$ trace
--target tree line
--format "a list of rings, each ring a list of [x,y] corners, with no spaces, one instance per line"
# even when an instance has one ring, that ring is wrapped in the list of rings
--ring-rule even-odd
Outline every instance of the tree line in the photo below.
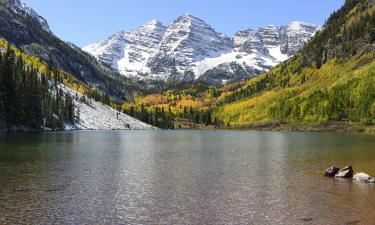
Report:
[[[17,56],[9,44],[0,55],[0,129],[7,130],[27,129],[36,130],[40,130],[44,128],[49,128],[53,130],[64,129],[64,126],[67,122],[73,124],[78,119],[76,113],[72,97],[61,89],[60,85],[63,79],[59,71],[48,65],[47,74],[40,74],[37,69],[29,66],[24,62],[21,56]]]
[[[162,129],[174,129],[174,118],[170,110],[169,109],[167,113],[164,109],[164,107],[161,107],[155,106],[149,109],[142,103],[140,106],[136,106],[132,105],[129,110],[124,110],[124,113],[128,114],[130,116],[138,119],[144,122]]]
[[[155,106],[147,107],[143,103],[139,105],[141,106],[136,106],[132,105],[129,109],[124,110],[124,114],[125,113],[144,122],[163,129],[176,129],[175,122],[176,119],[183,119],[187,120],[196,124],[200,124],[211,125],[215,123],[212,120],[212,111],[204,111],[199,109],[195,109],[192,107],[186,107],[188,106],[183,107],[181,111],[176,112],[172,112],[171,106],[168,107],[168,110],[165,110],[164,107]]]

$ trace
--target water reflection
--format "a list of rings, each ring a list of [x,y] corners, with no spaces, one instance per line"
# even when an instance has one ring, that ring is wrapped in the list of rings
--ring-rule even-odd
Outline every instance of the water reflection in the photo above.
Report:
[[[369,213],[375,211],[375,185],[361,184],[346,180],[336,180],[322,177],[320,172],[333,163],[340,166],[350,163],[357,169],[375,175],[374,161],[375,151],[375,140],[373,136],[344,134],[233,132],[169,131],[151,132],[147,131],[121,132],[83,132],[36,134],[14,134],[0,136],[0,223],[5,224],[33,223],[42,224],[56,223],[79,224],[280,224],[341,224],[358,221],[365,224],[375,221],[375,214]]]

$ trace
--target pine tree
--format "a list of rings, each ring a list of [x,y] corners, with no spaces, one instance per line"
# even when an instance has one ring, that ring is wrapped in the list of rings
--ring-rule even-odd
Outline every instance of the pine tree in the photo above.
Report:
[[[12,48],[8,46],[5,53],[0,55],[0,129],[4,129],[5,124],[7,129],[22,127],[38,130],[44,127],[48,127],[52,129],[63,129],[65,123],[74,123],[74,109],[73,98],[68,94],[64,95],[63,91],[59,89],[58,84],[62,82],[62,76],[56,69],[54,72],[55,76],[51,76],[53,69],[49,66],[46,74],[39,74],[38,69],[27,67],[21,57],[16,57]]]

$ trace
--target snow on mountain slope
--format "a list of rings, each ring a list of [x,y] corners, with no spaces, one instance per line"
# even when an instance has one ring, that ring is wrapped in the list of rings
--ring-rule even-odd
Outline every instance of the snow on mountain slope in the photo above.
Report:
[[[230,67],[230,63],[236,63],[241,66],[247,72],[247,76],[244,76],[243,79],[259,74],[261,72],[265,72],[279,63],[284,61],[295,54],[320,28],[316,26],[300,22],[293,22],[286,26],[279,27],[271,25],[257,30],[248,29],[248,30],[237,32],[233,38],[233,51],[230,53],[222,55],[216,58],[207,58],[197,63],[197,66],[194,71],[197,79],[208,71],[213,69],[218,66],[225,67],[225,66]]]
[[[33,9],[29,7],[21,0],[1,0],[6,2],[10,8],[11,9],[15,12],[19,14],[26,14],[30,16],[36,20],[43,28],[45,30],[49,32],[51,32],[51,31],[47,22],[44,18],[37,14]]]
[[[107,106],[99,102],[92,100],[87,104],[78,100],[74,98],[74,104],[77,110],[79,110],[80,119],[78,123],[73,125],[66,124],[66,130],[76,130],[74,129],[83,130],[135,130],[156,129],[156,128],[148,124],[142,122],[136,119]],[[60,85],[60,87],[65,93],[69,93],[73,97],[77,96],[79,100],[83,95],[75,91],[64,85]]]
[[[182,74],[186,71],[195,68],[197,62],[207,58],[217,57],[224,53],[228,53],[232,50],[230,38],[226,37],[224,34],[218,33],[209,25],[202,20],[189,14],[186,14],[176,19],[167,29],[159,47],[159,52],[148,61],[147,65],[150,69],[149,73],[154,74],[161,74],[160,78],[166,81],[169,77],[169,74],[178,72]]]
[[[126,32],[120,32],[113,35],[106,40],[105,41],[90,45],[82,49],[88,52],[89,52],[95,57],[102,62],[108,65],[111,65],[113,69],[119,70],[117,63],[120,59],[124,57],[124,46],[126,42],[125,39]]]
[[[158,52],[159,46],[166,30],[166,27],[156,20],[152,20],[152,21],[140,27],[135,31],[122,31],[113,35],[106,40],[83,48],[83,50],[90,53],[101,61],[109,65],[123,74],[130,77],[137,76],[138,72],[147,71],[149,70],[145,66],[145,64],[150,57]]]
[[[205,75],[205,73],[219,66],[223,68],[235,62],[244,69],[243,79],[268,71],[272,67],[294,55],[321,27],[301,22],[293,22],[288,25],[279,27],[271,25],[255,30],[249,29],[238,32],[231,38],[217,32],[209,25],[202,20],[188,13],[176,19],[170,26],[166,27],[159,22],[155,20],[141,27],[136,32],[121,32],[104,41],[82,48],[100,60],[108,64],[125,76],[146,80],[181,81],[193,81]]]
[[[277,65],[273,57],[267,56],[261,56],[256,53],[250,53],[240,52],[232,51],[234,52],[223,54],[219,57],[213,58],[207,58],[197,63],[194,73],[199,76],[194,77],[197,79],[208,71],[221,65],[227,64],[228,65],[233,62],[241,66],[246,67],[250,67],[253,69],[260,71],[264,71],[276,65]]]
[[[307,23],[296,21],[295,21],[290,23],[290,24],[286,26],[282,26],[280,29],[280,41],[282,52],[287,55],[290,56],[294,55],[298,50],[302,48],[307,41],[313,37],[315,33],[321,29],[321,27],[319,26],[315,26]]]

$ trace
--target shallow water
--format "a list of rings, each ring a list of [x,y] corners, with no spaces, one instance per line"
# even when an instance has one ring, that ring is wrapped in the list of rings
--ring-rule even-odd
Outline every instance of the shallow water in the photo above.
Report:
[[[357,172],[363,171],[375,176],[375,136],[357,134],[256,132],[218,131],[115,131],[111,132],[79,132],[32,134],[10,134],[0,136],[0,224],[197,224],[375,224],[375,185],[365,184],[323,177],[321,172],[332,164],[342,167],[351,163]]]

